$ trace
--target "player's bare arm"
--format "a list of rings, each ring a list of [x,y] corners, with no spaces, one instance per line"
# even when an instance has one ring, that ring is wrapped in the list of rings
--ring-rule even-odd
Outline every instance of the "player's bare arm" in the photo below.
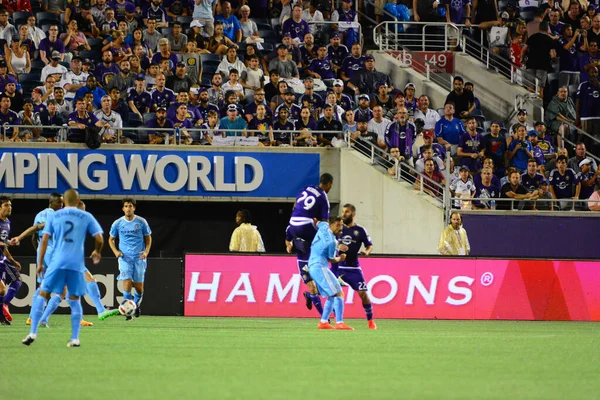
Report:
[[[145,250],[141,252],[140,256],[140,260],[146,259],[148,256],[152,243],[152,239],[151,235],[146,235],[144,236],[145,246]]]
[[[116,246],[115,238],[111,236],[109,238],[109,245],[115,256],[116,257],[118,258],[123,257],[123,253],[119,251],[117,247]]]

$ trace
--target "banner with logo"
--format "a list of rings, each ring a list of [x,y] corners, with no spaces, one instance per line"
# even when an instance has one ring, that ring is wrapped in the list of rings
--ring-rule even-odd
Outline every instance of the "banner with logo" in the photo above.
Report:
[[[600,262],[578,261],[463,259],[453,258],[363,258],[361,263],[376,318],[455,319],[560,320],[600,321]],[[316,312],[305,309],[303,293],[306,289],[298,273],[295,257],[278,256],[206,255],[187,254],[185,260],[184,316],[288,317],[317,317]],[[345,316],[351,318],[365,318],[360,297],[349,288],[344,288],[346,305]]]
[[[182,260],[178,258],[174,259],[159,259],[151,258],[148,259],[144,285],[145,292],[142,304],[142,313],[148,315],[182,315]],[[90,259],[86,260],[86,265],[97,281],[101,293],[103,305],[115,309],[123,300],[123,283],[116,280],[119,273],[116,258],[103,258],[98,265],[94,265]],[[35,274],[36,266],[34,257],[16,257],[22,266],[21,277],[24,283],[9,307],[12,313],[29,313],[34,293],[37,288]],[[85,315],[96,315],[96,310],[92,301],[88,296],[84,296],[82,303]],[[70,313],[67,302],[63,301],[56,313]]]
[[[159,198],[163,196],[266,198],[294,199],[299,189],[318,182],[320,171],[320,153],[251,152],[225,151],[221,152],[184,150],[164,146],[151,150],[129,149],[107,150],[35,148],[3,148],[0,160],[0,192],[24,195],[48,194],[55,191],[63,192],[70,188],[78,189],[83,195],[152,196]]]

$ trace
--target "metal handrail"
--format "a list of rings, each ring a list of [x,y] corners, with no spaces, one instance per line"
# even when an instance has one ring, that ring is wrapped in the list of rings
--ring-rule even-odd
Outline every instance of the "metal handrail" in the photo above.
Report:
[[[420,47],[423,52],[427,49],[427,41],[440,50],[449,51],[449,31],[455,31],[457,39],[457,44],[461,43],[462,33],[462,29],[456,24],[444,22],[427,22],[405,21],[384,21],[373,27],[373,39],[375,43],[381,51],[397,51],[402,47],[406,47],[413,38]],[[423,29],[418,33],[398,32],[400,24],[405,32],[405,26],[421,26]],[[444,34],[439,34],[431,33],[427,34],[427,27],[444,27]],[[443,42],[437,45],[434,38],[443,38]],[[405,46],[400,45],[401,40]],[[387,40],[390,36],[392,40]],[[390,42],[392,46],[389,46]]]
[[[575,210],[576,203],[583,204],[596,203],[600,203],[600,200],[599,200],[564,198],[540,199],[524,199],[502,198],[476,197],[459,197],[451,196],[450,198],[451,204],[455,202],[461,202],[461,209],[475,210],[496,211],[500,212],[507,211],[519,211],[550,212],[554,210],[537,210],[525,209],[527,203],[530,205],[538,202],[551,204],[553,208],[558,206],[556,203],[571,203],[571,211],[583,211],[590,212],[590,209],[582,210]],[[500,202],[501,203],[518,203],[520,208],[513,208],[515,204],[511,205],[509,210],[500,210],[493,206],[495,208],[478,208],[473,206],[473,202],[478,201],[489,203],[493,201],[496,203]],[[463,209],[463,202],[465,207]],[[458,209],[455,206],[454,209]]]

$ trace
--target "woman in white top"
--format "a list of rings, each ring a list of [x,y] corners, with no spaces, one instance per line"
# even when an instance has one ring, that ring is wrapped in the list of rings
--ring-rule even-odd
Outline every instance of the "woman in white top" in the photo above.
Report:
[[[15,35],[12,39],[10,48],[6,54],[6,60],[9,73],[15,75],[23,73],[29,73],[31,69],[30,57],[28,52],[26,46],[20,46],[19,36]]]
[[[46,38],[46,34],[43,30],[36,26],[36,19],[35,15],[30,15],[27,20],[27,24],[29,28],[29,32],[28,37],[30,39],[34,42],[36,50],[39,47],[40,41]]]

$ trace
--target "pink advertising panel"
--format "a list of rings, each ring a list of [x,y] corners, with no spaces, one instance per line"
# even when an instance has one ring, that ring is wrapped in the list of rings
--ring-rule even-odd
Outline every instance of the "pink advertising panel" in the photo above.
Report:
[[[459,259],[438,258],[422,259],[399,258],[363,258],[361,262],[376,318],[560,320],[600,320],[600,263],[576,261]],[[185,260],[184,312],[186,316],[292,317],[316,317],[315,311],[305,309],[303,294],[305,287],[297,270],[295,257],[275,256],[199,255],[187,254]],[[350,318],[364,318],[364,313],[359,296],[348,288],[344,288],[346,308],[345,315]]]

